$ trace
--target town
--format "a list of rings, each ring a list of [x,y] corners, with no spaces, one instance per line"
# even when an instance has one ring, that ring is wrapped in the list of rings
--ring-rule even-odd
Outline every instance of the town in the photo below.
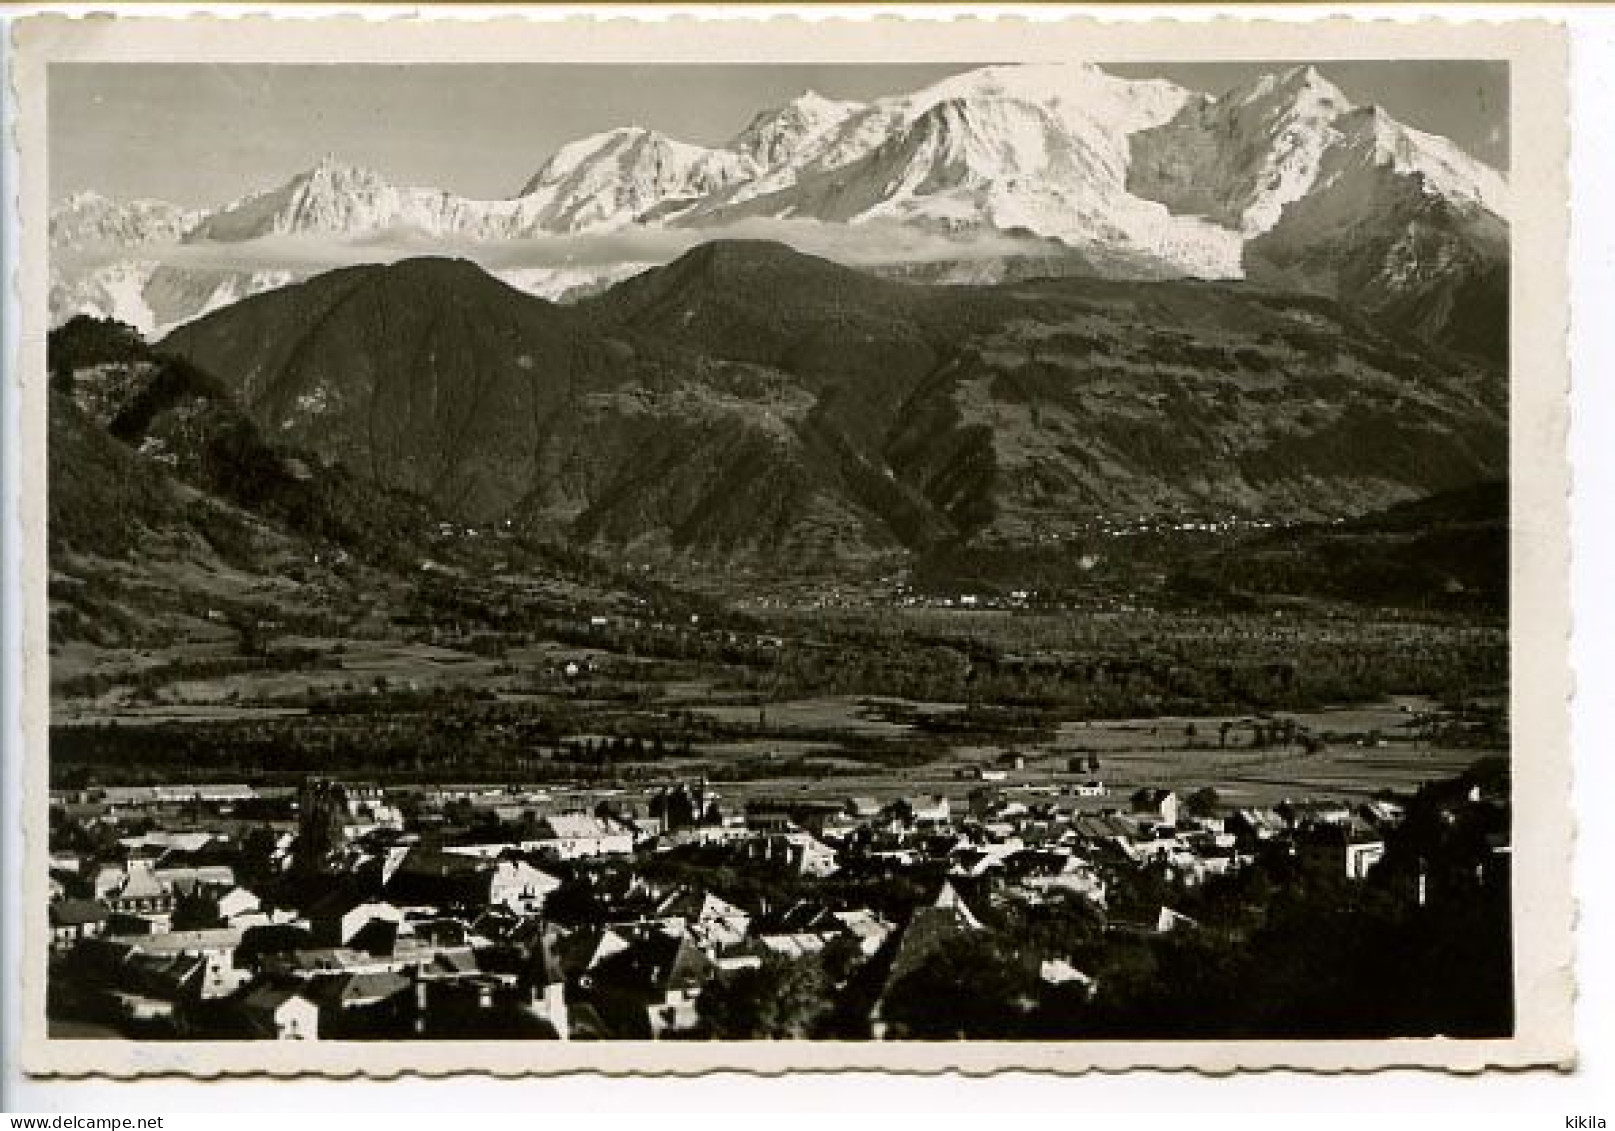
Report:
[[[723,783],[675,778],[618,789],[579,784],[393,784],[309,777],[297,785],[199,784],[104,786],[53,791],[50,834],[49,1007],[53,1036],[155,1039],[837,1039],[1068,1038],[1266,1032],[1353,1036],[1407,1031],[1494,1032],[1510,1024],[1508,779],[1506,760],[1485,757],[1457,777],[1371,798],[1305,797],[1256,808],[1224,802],[1216,789],[1113,788],[1096,776],[1035,781],[1010,758],[936,793],[875,797],[724,792]]]

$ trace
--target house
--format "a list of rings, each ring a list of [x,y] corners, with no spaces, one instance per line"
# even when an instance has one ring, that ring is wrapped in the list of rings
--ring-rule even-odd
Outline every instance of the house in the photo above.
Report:
[[[1140,837],[1141,831],[1136,820],[1118,814],[1102,813],[1077,816],[1072,819],[1071,828],[1078,841],[1095,844],[1106,843],[1119,846],[1126,850]]]
[[[479,876],[478,902],[490,906],[502,906],[521,914],[531,914],[542,910],[547,897],[561,886],[561,880],[524,861],[518,860],[502,860]],[[484,896],[481,886],[484,882],[487,887]]]
[[[563,860],[594,856],[631,854],[634,848],[634,835],[632,830],[622,824],[587,813],[561,813],[540,818],[535,843],[539,850],[549,852]]]
[[[593,972],[608,959],[629,949],[630,944],[627,938],[610,928],[588,927],[576,931],[557,940],[554,945],[554,952],[564,976],[584,989],[592,987],[594,980]]]
[[[67,899],[51,903],[49,907],[49,919],[52,948],[70,947],[82,939],[95,937],[104,932],[109,913],[105,905],[93,900]]]
[[[995,844],[980,847],[965,845],[956,846],[949,856],[950,863],[949,874],[956,876],[974,878],[1003,874],[1006,857],[1019,846]]]
[[[214,833],[203,831],[169,831],[155,830],[136,836],[120,838],[119,844],[132,853],[152,858],[157,858],[168,852],[195,853],[205,848],[217,839]]]
[[[756,928],[755,941],[763,950],[791,957],[796,957],[816,953],[833,941],[841,940],[853,944],[865,958],[873,956],[892,932],[893,925],[867,909],[833,911],[824,904],[803,900],[770,915],[765,922]]]
[[[201,887],[190,893],[177,896],[173,917],[173,924],[193,927],[267,925],[273,921],[274,915],[262,910],[262,901],[256,894],[245,888],[233,885],[229,887]]]
[[[558,1039],[567,1040],[570,1035],[570,1020],[566,992],[567,977],[558,951],[559,931],[552,926],[546,926],[531,939],[526,963],[521,972],[521,982],[528,990],[527,1010],[532,1014],[552,1027]]]
[[[308,948],[283,951],[263,956],[259,964],[262,972],[300,978],[320,975],[360,972],[393,972],[405,965],[391,956],[378,956],[343,947],[329,948]]]
[[[1381,799],[1377,799],[1362,803],[1358,808],[1357,816],[1369,826],[1380,829],[1392,828],[1400,824],[1405,817],[1405,809],[1401,804]]]
[[[1159,934],[1170,933],[1177,930],[1197,928],[1200,924],[1192,918],[1163,905],[1159,911],[1155,925],[1155,931]]]
[[[772,954],[793,959],[807,957],[818,953],[824,949],[828,941],[825,935],[806,932],[788,934],[773,934],[759,935],[756,941],[762,947]]]
[[[1152,788],[1146,787],[1135,792],[1130,799],[1133,813],[1138,816],[1150,821],[1169,826],[1176,826],[1178,822],[1180,802],[1176,793],[1169,789]]]
[[[686,935],[674,932],[654,931],[601,964],[594,980],[593,1005],[620,1036],[647,1036],[652,1039],[693,1029],[699,1022],[695,1004],[701,990],[717,971],[714,962]]]
[[[681,782],[673,786],[659,788],[650,798],[648,808],[651,817],[661,820],[667,830],[671,831],[708,826],[721,826],[724,822],[718,793],[711,789],[704,777],[693,784]]]
[[[742,858],[749,863],[757,864],[803,876],[824,877],[835,873],[839,866],[837,852],[808,832],[795,831],[769,836],[752,838],[743,843],[739,850]]]
[[[48,870],[53,873],[77,876],[81,873],[85,859],[77,852],[58,850],[52,850],[49,855]]]
[[[318,977],[310,980],[305,991],[327,1017],[346,1011],[395,1004],[412,989],[409,977],[391,971],[349,972]]]
[[[338,889],[314,905],[307,914],[315,942],[322,947],[339,947],[348,944],[372,921],[397,924],[403,920],[403,913],[395,904],[374,899],[355,892]]]
[[[951,819],[951,799],[942,795],[921,795],[899,799],[889,807],[894,815],[905,823],[913,826],[946,825]]]
[[[844,936],[853,939],[865,956],[874,956],[894,930],[894,925],[871,910],[861,908],[832,912],[833,917],[839,924]]]
[[[184,959],[187,963],[188,991],[198,998],[208,1000],[230,996],[250,980],[250,972],[237,968],[235,957],[244,933],[242,929],[225,927],[201,930],[163,932],[118,938],[113,941],[126,945],[132,955],[158,963]]]
[[[843,807],[832,802],[797,800],[762,799],[748,802],[745,807],[745,822],[748,828],[763,833],[788,833],[804,830],[818,836],[824,835],[824,830],[835,825],[843,813]]]
[[[174,854],[168,854],[152,869],[156,880],[177,897],[183,894],[191,894],[205,888],[227,888],[235,886],[236,879],[233,868],[227,865],[217,864],[203,865],[169,864]]]
[[[1075,967],[1066,959],[1056,958],[1041,961],[1039,968],[1039,979],[1050,985],[1074,985],[1083,992],[1086,997],[1091,998],[1097,989],[1096,980]]]
[[[879,980],[869,1014],[872,1036],[883,1040],[890,1028],[884,1016],[886,1000],[892,990],[902,979],[925,963],[935,952],[961,933],[982,930],[982,923],[970,910],[951,883],[945,882],[932,902],[916,909],[901,931],[895,933],[870,964]]]
[[[226,889],[212,897],[215,913],[219,921],[227,925],[232,925],[243,921],[255,923],[268,921],[268,917],[262,912],[262,901],[256,894],[245,888],[237,886]]]
[[[1107,903],[1107,885],[1089,862],[1067,850],[1024,850],[1014,854],[1007,862],[1007,869],[1019,887],[1028,892],[1043,896],[1056,892],[1067,892],[1080,896],[1101,907]]]
[[[109,911],[166,919],[173,909],[175,901],[174,893],[157,876],[154,864],[151,860],[132,859],[122,866],[104,865],[96,871],[91,882],[92,897],[105,903]]]
[[[264,985],[250,990],[240,1002],[240,1008],[249,1031],[258,1039],[291,1040],[319,1040],[319,1006],[296,988]]]
[[[1271,809],[1243,808],[1235,811],[1225,819],[1225,828],[1239,836],[1265,842],[1286,832],[1284,819]]]
[[[128,956],[107,990],[107,997],[118,1014],[128,1020],[137,1022],[170,1021],[180,1014],[183,1004],[198,998],[204,963],[200,958],[182,955],[152,955],[135,953]]]
[[[1362,880],[1385,855],[1385,842],[1378,833],[1351,826],[1330,824],[1311,827],[1298,838],[1297,850],[1304,864],[1322,871],[1333,871],[1352,880]]]
[[[691,888],[680,888],[665,898],[657,905],[653,916],[672,931],[685,934],[702,949],[710,953],[727,946],[733,946],[745,939],[752,919],[747,913],[714,895]]]
[[[548,895],[560,887],[562,882],[527,861],[498,854],[511,848],[507,845],[496,846],[500,852],[486,851],[480,846],[450,846],[441,850],[419,847],[396,846],[390,850],[382,869],[387,896],[395,902],[412,905],[477,908],[503,906],[521,915],[540,911]]]
[[[1353,820],[1352,807],[1346,802],[1330,800],[1306,800],[1298,803],[1286,800],[1276,807],[1276,812],[1281,816],[1292,831],[1312,828],[1318,826],[1349,826]]]

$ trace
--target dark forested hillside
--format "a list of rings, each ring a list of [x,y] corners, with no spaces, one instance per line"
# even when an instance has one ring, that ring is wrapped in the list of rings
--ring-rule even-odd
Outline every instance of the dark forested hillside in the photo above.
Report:
[[[1260,596],[1322,597],[1367,605],[1480,612],[1501,617],[1507,613],[1509,570],[1509,513],[1507,484],[1494,481],[1436,494],[1336,524],[1308,524],[1192,556],[1172,580],[1180,592],[1206,599],[1238,602]]]
[[[971,287],[921,286],[886,280],[768,243],[716,242],[568,309],[520,294],[465,262],[435,259],[340,271],[238,303],[173,333],[163,347],[217,375],[238,394],[261,428],[472,522],[512,518],[532,531],[652,548],[702,547],[810,561],[948,544],[1023,544],[1086,522],[1152,516],[1257,516],[1284,520],[1338,518],[1504,474],[1506,386],[1500,372],[1379,329],[1331,301],[1234,284],[1053,279]]]

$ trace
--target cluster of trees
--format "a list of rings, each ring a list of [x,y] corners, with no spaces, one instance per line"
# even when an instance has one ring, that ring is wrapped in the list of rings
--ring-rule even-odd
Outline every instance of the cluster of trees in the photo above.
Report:
[[[1499,628],[1388,619],[1322,619],[1293,611],[1289,618],[1148,613],[1104,618],[1098,625],[1081,618],[985,613],[930,626],[922,615],[912,619],[848,613],[811,629],[812,640],[792,639],[757,665],[732,671],[731,681],[766,695],[856,694],[1079,711],[1095,718],[1166,714],[1232,714],[1261,709],[1298,709],[1379,698],[1390,693],[1421,693],[1451,698],[1507,684],[1507,634]]]

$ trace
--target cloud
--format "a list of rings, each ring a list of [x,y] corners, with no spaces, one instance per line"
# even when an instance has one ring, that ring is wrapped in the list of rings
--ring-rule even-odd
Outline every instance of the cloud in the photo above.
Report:
[[[175,267],[225,272],[284,271],[306,276],[346,266],[391,262],[419,256],[446,256],[470,259],[491,272],[561,269],[607,271],[629,265],[660,265],[674,259],[700,244],[721,239],[771,240],[787,244],[797,250],[853,266],[891,265],[990,258],[1046,252],[1057,244],[993,232],[942,233],[893,222],[874,221],[850,225],[802,219],[750,218],[721,226],[688,228],[632,228],[504,241],[482,242],[435,237],[416,229],[392,228],[342,240],[310,235],[270,236],[251,241],[154,244],[134,250],[70,250],[57,253],[56,266],[69,272],[85,271],[110,262],[137,259]]]

